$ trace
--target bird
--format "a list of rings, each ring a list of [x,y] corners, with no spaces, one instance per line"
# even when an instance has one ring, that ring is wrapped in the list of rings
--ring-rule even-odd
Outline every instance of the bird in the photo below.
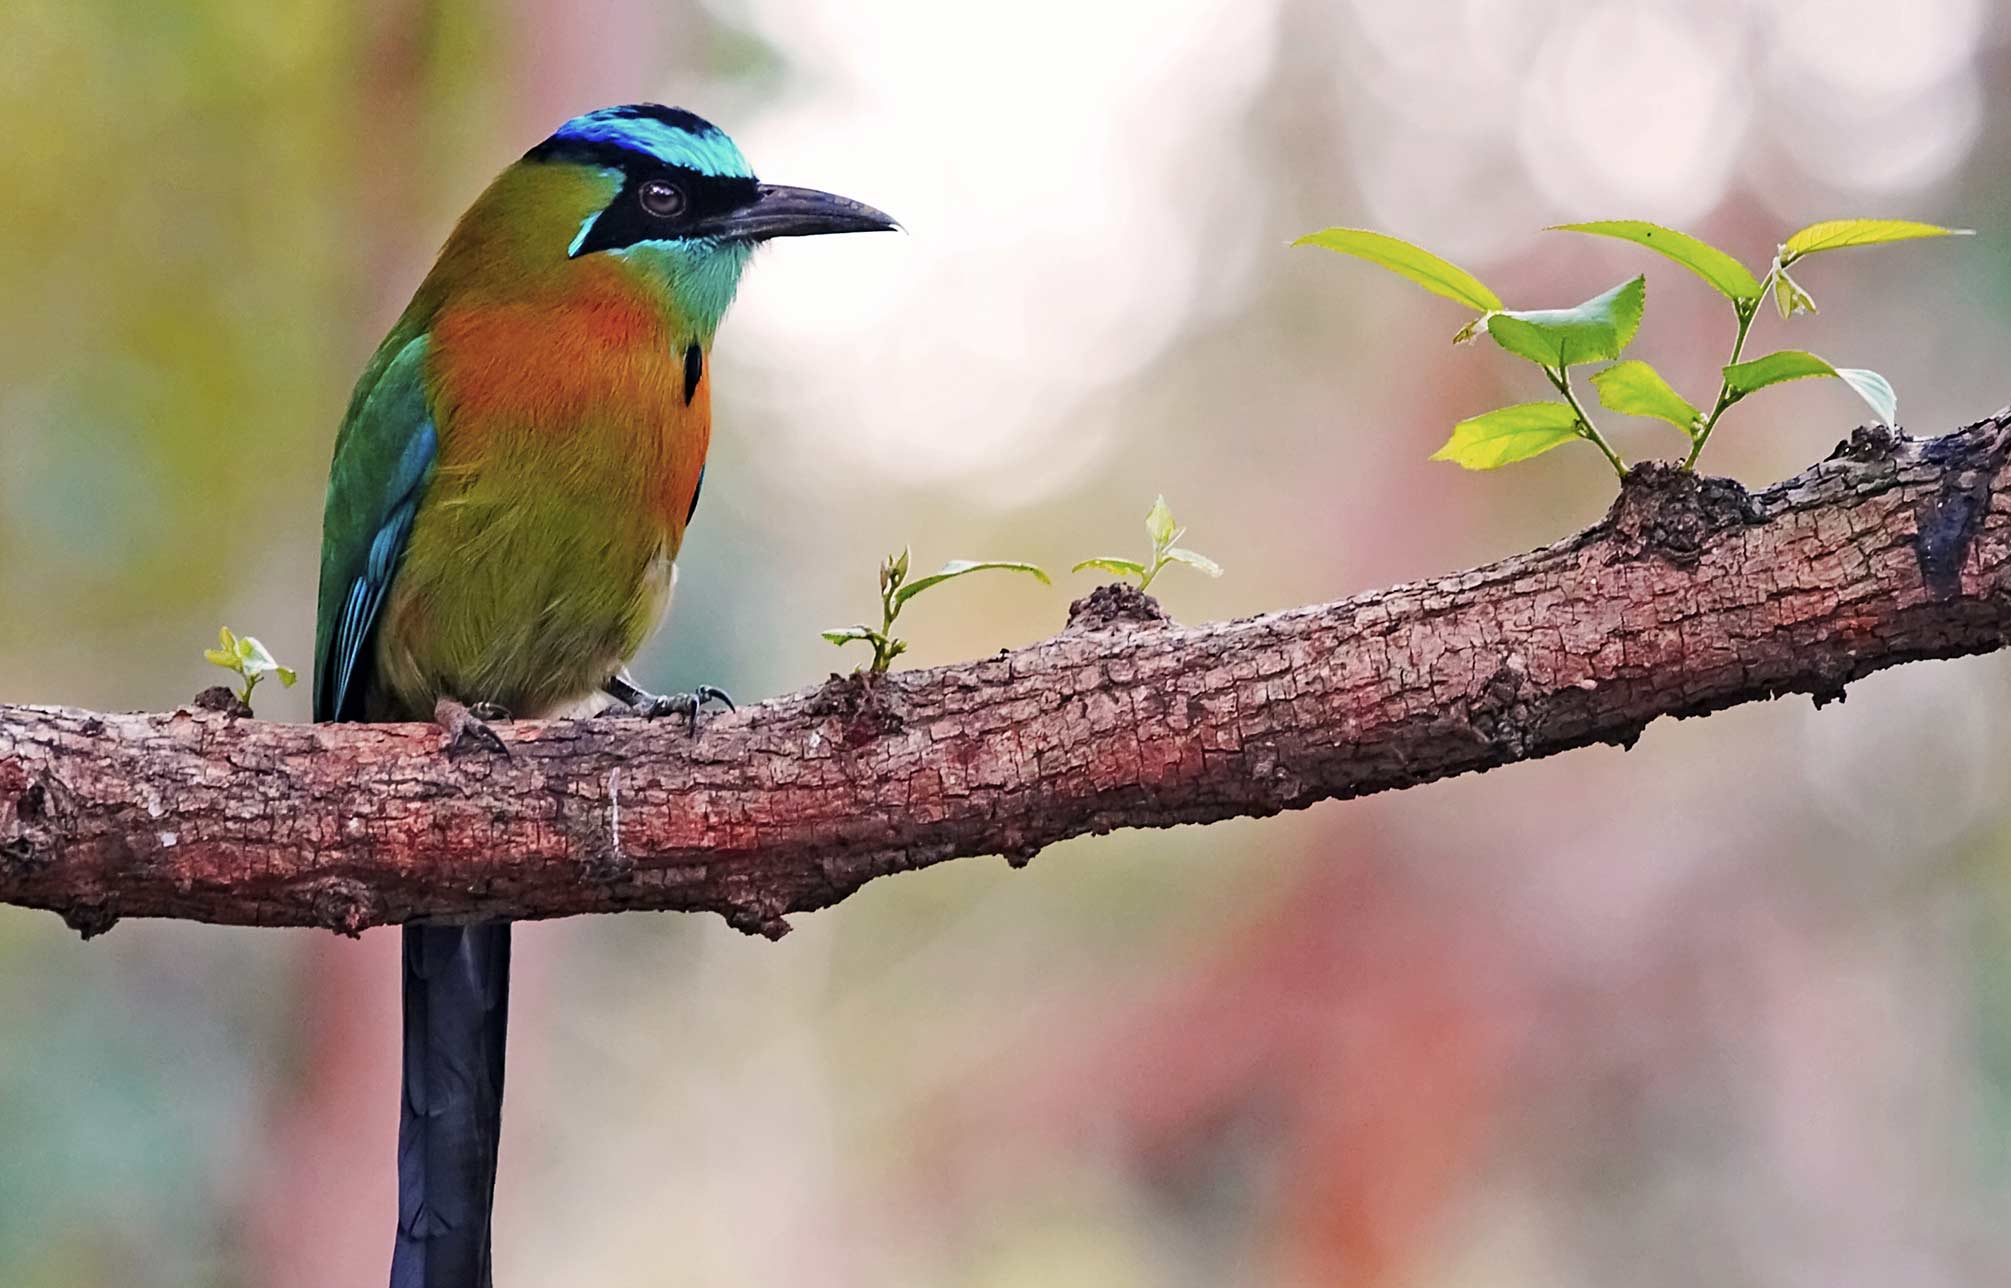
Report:
[[[448,754],[508,755],[492,721],[621,712],[696,719],[717,688],[660,696],[638,686],[627,665],[667,612],[682,537],[697,508],[711,430],[710,348],[756,246],[779,237],[892,230],[899,226],[880,210],[824,191],[761,182],[729,136],[692,111],[639,102],[576,115],[502,171],[453,227],[435,263],[360,375],[335,440],[324,509],[312,710],[317,721],[436,721]],[[510,925],[410,922],[402,929],[403,1047],[393,1288],[491,1288],[492,1224],[508,1012]]]

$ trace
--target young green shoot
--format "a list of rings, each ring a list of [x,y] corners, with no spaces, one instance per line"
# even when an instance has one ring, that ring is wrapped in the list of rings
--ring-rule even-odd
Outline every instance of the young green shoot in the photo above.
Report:
[[[268,675],[275,676],[284,687],[292,687],[298,678],[295,670],[279,664],[267,648],[256,637],[235,635],[227,625],[220,629],[218,648],[206,649],[203,654],[206,660],[237,675],[242,685],[237,694],[246,707],[250,707],[254,690],[260,681]]]
[[[1017,561],[983,561],[951,560],[933,573],[909,582],[910,552],[906,547],[898,556],[890,555],[882,562],[879,574],[882,620],[878,629],[863,624],[820,632],[824,639],[839,647],[855,642],[871,644],[874,653],[867,671],[874,676],[885,674],[893,660],[908,649],[908,642],[893,635],[895,623],[905,605],[915,596],[942,583],[977,572],[994,570],[1025,573],[1050,586],[1050,577],[1035,564]]]
[[[1890,382],[1873,370],[1837,367],[1803,350],[1783,350],[1749,362],[1743,356],[1756,318],[1770,294],[1783,321],[1817,310],[1813,298],[1786,271],[1806,256],[1820,252],[1928,238],[1968,235],[1970,231],[1905,220],[1846,219],[1820,222],[1801,229],[1781,243],[1765,277],[1759,279],[1731,255],[1686,234],[1641,221],[1623,220],[1561,225],[1558,230],[1612,237],[1642,245],[1688,268],[1727,299],[1734,313],[1734,334],[1729,358],[1721,369],[1721,385],[1708,413],[1696,413],[1686,426],[1667,413],[1672,406],[1655,394],[1656,409],[1645,409],[1639,400],[1623,406],[1602,397],[1611,410],[1668,419],[1687,431],[1691,444],[1682,468],[1692,470],[1724,413],[1753,391],[1790,380],[1812,377],[1835,377],[1847,385],[1888,425],[1897,420],[1897,400]],[[1665,381],[1648,369],[1656,384],[1673,395]]]
[[[1145,528],[1151,547],[1151,556],[1144,562],[1114,556],[1094,557],[1075,564],[1071,572],[1094,568],[1115,574],[1121,579],[1136,577],[1140,593],[1146,592],[1160,571],[1172,563],[1185,565],[1212,577],[1220,577],[1223,571],[1219,564],[1207,557],[1177,544],[1188,529],[1177,524],[1163,495],[1157,497],[1145,520]]]
[[[1814,301],[1787,270],[1808,255],[1845,248],[1966,234],[1964,230],[1905,220],[1843,219],[1810,225],[1784,240],[1764,279],[1727,253],[1684,233],[1635,219],[1560,225],[1558,229],[1621,239],[1646,247],[1689,269],[1732,303],[1735,326],[1730,356],[1721,369],[1721,386],[1707,413],[1686,400],[1647,362],[1620,359],[1639,327],[1646,297],[1639,276],[1571,309],[1511,310],[1470,272],[1400,239],[1367,230],[1332,228],[1300,238],[1294,245],[1315,245],[1368,260],[1478,312],[1453,338],[1461,344],[1487,333],[1503,349],[1535,364],[1563,400],[1521,403],[1461,421],[1434,457],[1473,469],[1493,469],[1580,439],[1593,444],[1622,479],[1628,467],[1585,409],[1571,378],[1572,366],[1610,362],[1590,376],[1602,406],[1611,411],[1665,421],[1684,433],[1690,444],[1682,468],[1692,469],[1724,413],[1752,392],[1784,381],[1812,377],[1836,377],[1852,389],[1888,424],[1897,419],[1897,402],[1891,384],[1874,371],[1836,366],[1801,350],[1784,350],[1747,362],[1745,349],[1758,313],[1770,294],[1783,320],[1815,309]]]

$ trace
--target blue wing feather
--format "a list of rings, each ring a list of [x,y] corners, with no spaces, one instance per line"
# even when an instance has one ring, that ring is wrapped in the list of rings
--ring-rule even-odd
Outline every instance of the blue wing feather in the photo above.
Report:
[[[369,389],[359,391],[337,442],[330,478],[325,519],[314,706],[316,720],[360,719],[368,669],[368,652],[378,618],[406,547],[414,519],[437,457],[437,434],[422,381],[426,342],[422,335],[405,343],[386,364],[374,365]]]

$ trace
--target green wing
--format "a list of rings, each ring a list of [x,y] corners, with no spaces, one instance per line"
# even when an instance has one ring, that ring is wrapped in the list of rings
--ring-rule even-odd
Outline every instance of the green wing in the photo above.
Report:
[[[359,386],[336,442],[325,507],[314,679],[314,719],[348,720],[361,718],[373,634],[386,596],[408,543],[414,515],[433,472],[438,439],[423,379],[426,336],[403,339],[394,332]]]

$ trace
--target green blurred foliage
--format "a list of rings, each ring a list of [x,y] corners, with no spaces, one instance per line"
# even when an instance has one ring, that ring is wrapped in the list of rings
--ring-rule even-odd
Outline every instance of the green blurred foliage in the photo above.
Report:
[[[223,516],[256,531],[292,526],[317,492],[325,428],[303,412],[339,405],[353,352],[354,146],[344,94],[349,5],[93,6],[26,0],[9,6],[0,43],[0,109],[14,125],[0,162],[11,233],[0,244],[0,368],[5,466],[0,479],[0,598],[40,609],[8,616],[0,653],[24,659],[3,680],[6,698],[58,698],[89,686],[119,702],[158,702],[166,695],[106,677],[149,674],[152,659],[198,642],[185,631],[191,611],[215,611],[241,569],[210,556],[199,534]],[[92,654],[42,647],[58,626],[92,639]]]

